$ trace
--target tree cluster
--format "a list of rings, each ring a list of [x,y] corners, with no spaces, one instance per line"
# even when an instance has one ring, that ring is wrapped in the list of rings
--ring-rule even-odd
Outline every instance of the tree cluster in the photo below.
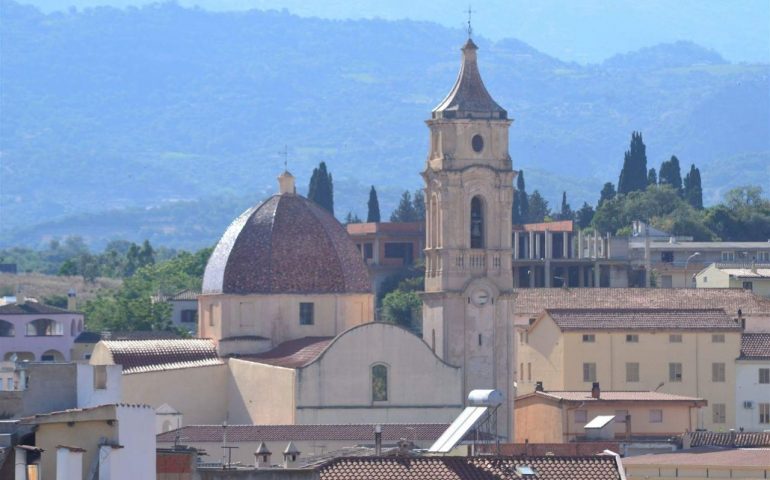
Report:
[[[415,191],[413,196],[408,190],[403,192],[397,207],[392,213],[390,217],[390,222],[416,222],[425,220],[425,206],[424,195],[422,190]]]
[[[320,162],[319,166],[313,170],[309,184],[308,193],[307,198],[334,215],[334,207],[333,180],[331,172],[328,172],[325,162]]]

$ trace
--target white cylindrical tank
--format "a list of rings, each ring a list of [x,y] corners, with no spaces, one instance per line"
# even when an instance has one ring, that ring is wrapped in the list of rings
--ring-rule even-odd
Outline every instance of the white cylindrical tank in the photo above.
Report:
[[[468,406],[481,406],[494,407],[502,404],[504,400],[503,394],[498,390],[472,390],[468,396]]]

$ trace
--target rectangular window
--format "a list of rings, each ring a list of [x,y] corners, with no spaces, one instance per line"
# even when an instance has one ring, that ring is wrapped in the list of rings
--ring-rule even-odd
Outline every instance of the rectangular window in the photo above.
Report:
[[[639,336],[636,334],[630,334],[626,335],[626,342],[629,343],[638,343],[639,341]]]
[[[682,382],[682,363],[669,363],[669,381],[674,382]]]
[[[106,365],[97,365],[93,367],[93,389],[107,389],[107,376]]]
[[[764,251],[758,251],[756,255],[756,261],[758,262],[767,263],[765,262],[770,262],[770,252]]]
[[[185,310],[182,310],[181,315],[181,322],[186,323],[196,323],[197,321],[197,310],[189,309]]]
[[[300,325],[314,325],[314,304],[309,302],[300,302]]]
[[[712,409],[713,423],[718,424],[722,424],[726,423],[726,404],[718,404],[714,403]]]
[[[596,363],[583,363],[583,382],[596,382]]]
[[[4,390],[3,389],[3,383],[1,379],[0,380],[0,391]],[[9,389],[10,391],[10,388]]]
[[[8,378],[10,379],[7,379],[7,389],[10,390],[14,390],[14,381],[12,378]]]
[[[632,363],[626,363],[626,382],[639,382],[639,363],[634,362]]]
[[[575,410],[575,416],[574,414],[575,422],[576,423],[584,424],[587,423],[587,411],[585,410]]]
[[[527,381],[531,382],[532,376],[532,372],[531,363],[528,362],[527,365]]]
[[[731,251],[725,251],[721,252],[721,258],[722,262],[733,262],[735,259],[735,252]]]
[[[742,283],[742,288],[748,290],[753,291],[753,282],[749,281],[745,281],[743,282]]]
[[[712,382],[725,382],[725,363],[712,363]]]
[[[661,252],[661,262],[666,263],[673,263],[674,259],[674,252],[672,251],[665,251]]]
[[[595,335],[593,334],[584,334],[582,337],[582,341],[585,343],[594,343],[595,341]]]
[[[522,361],[520,364],[520,368],[518,374],[520,380],[523,381],[524,381],[525,377],[524,376],[524,364]]]
[[[759,421],[760,424],[770,424],[770,403],[758,403]]]
[[[761,384],[770,384],[770,368],[760,368],[758,372],[758,383]]]
[[[713,334],[712,337],[712,343],[725,343],[725,338],[724,334]]]
[[[682,335],[680,334],[672,334],[670,335],[669,336],[669,342],[672,343],[682,343]]]
[[[365,243],[363,246],[363,255],[365,260],[368,260],[373,258],[373,244],[371,243]]]
[[[663,411],[660,409],[651,409],[649,412],[649,422],[652,423],[662,423],[663,421]]]
[[[616,410],[615,412],[615,416],[614,423],[625,423],[626,421],[626,417],[628,414],[628,410]]]
[[[384,248],[384,254],[385,258],[398,259],[402,259],[404,265],[411,265],[413,257],[412,253],[413,247],[412,243],[402,242],[386,242]]]

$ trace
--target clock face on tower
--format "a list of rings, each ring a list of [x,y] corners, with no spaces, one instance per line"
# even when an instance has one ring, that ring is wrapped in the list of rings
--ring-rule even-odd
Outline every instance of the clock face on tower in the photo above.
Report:
[[[471,295],[471,299],[475,305],[480,307],[485,305],[489,302],[490,298],[489,294],[486,290],[482,289],[475,289]]]

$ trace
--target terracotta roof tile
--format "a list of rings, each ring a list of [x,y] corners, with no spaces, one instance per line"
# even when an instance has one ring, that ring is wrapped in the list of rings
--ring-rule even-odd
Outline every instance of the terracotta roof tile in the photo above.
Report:
[[[303,337],[303,338],[287,341],[280,344],[273,349],[269,351],[255,355],[241,356],[237,358],[251,361],[289,368],[300,368],[314,361],[324,350],[335,337]]]
[[[692,330],[731,330],[740,331],[741,327],[721,309],[625,309],[588,308],[590,309],[546,309],[547,313],[554,321],[561,330],[677,330],[681,329]]]
[[[339,458],[331,461],[318,469],[321,480],[378,480],[382,479],[417,480],[498,480],[527,478],[518,471],[517,467],[530,467],[536,474],[535,478],[539,480],[608,480],[621,478],[616,460],[614,456],[566,457],[547,456],[543,457],[493,457],[477,456],[475,457],[367,457]]]
[[[740,359],[762,359],[766,360],[770,359],[770,333],[745,333],[742,335]]]
[[[232,442],[272,442],[330,440],[347,440],[357,442],[373,442],[374,434],[374,424],[329,424],[325,425],[228,425],[227,430],[227,441]],[[416,424],[382,424],[383,441],[393,442],[403,438],[433,441],[439,438],[450,424]],[[187,443],[220,443],[224,437],[221,425],[194,425],[184,427],[157,435],[157,442],[174,442],[178,433]]]
[[[220,293],[241,294],[264,293],[372,293],[367,269],[360,254],[344,228],[333,216],[306,198],[293,194],[284,194],[271,197],[261,204],[246,211],[229,226],[215,248],[206,267],[203,282],[203,294]]]
[[[693,447],[708,446],[731,447],[770,447],[770,432],[743,432],[737,431],[735,432],[692,432],[687,434],[690,438],[690,445]]]
[[[13,315],[36,314],[42,315],[53,314],[70,314],[79,313],[33,301],[26,301],[22,303],[12,303],[0,306],[0,315]]]
[[[515,314],[535,316],[545,309],[562,308],[611,308],[722,309],[733,318],[741,308],[743,315],[757,314],[770,316],[770,300],[757,295],[747,289],[693,289],[623,288],[546,288],[524,289],[514,289],[516,298],[513,304]]]
[[[114,363],[122,365],[125,374],[193,367],[220,365],[224,363],[218,356],[214,343],[208,339],[177,339],[173,340],[108,340],[102,341],[103,345],[110,350]]]
[[[692,402],[704,401],[703,399],[692,397],[676,395],[662,392],[646,391],[607,391],[601,390],[599,399],[594,399],[590,391],[557,391],[535,392],[534,394],[555,399],[578,402],[591,401],[669,401]]]
[[[628,466],[641,465],[655,465],[716,467],[731,467],[735,466],[746,467],[762,467],[767,468],[770,463],[770,449],[765,448],[751,449],[717,449],[705,447],[681,450],[674,453],[654,454],[635,456],[623,459],[623,463]]]

